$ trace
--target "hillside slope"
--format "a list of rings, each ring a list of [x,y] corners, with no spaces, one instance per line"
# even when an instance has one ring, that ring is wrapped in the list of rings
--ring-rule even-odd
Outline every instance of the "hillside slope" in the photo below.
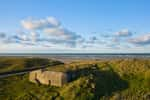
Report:
[[[28,77],[28,75],[16,76],[0,79],[0,96],[1,100],[7,100],[5,99],[12,100],[65,100],[78,100],[122,100],[149,100],[150,98],[150,60],[148,59],[115,59],[111,60],[90,61],[74,62],[70,64],[56,66],[49,69],[53,70],[62,71],[68,70],[74,72],[75,72],[76,76],[72,81],[60,88],[38,84],[34,84],[29,82]]]

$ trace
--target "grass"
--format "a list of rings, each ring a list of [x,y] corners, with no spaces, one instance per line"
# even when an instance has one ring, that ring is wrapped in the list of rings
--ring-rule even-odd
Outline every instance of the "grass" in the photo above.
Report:
[[[46,98],[50,98],[54,97],[57,93],[57,88],[53,87],[46,86],[42,85],[38,85],[30,83],[28,80],[28,75],[24,75],[22,76],[18,76],[10,77],[5,79],[1,79],[0,84],[0,86],[2,86],[4,87],[0,89],[0,96],[1,100],[16,100],[14,99],[19,100],[37,100],[39,98],[44,98],[42,99],[46,100]]]
[[[17,70],[20,70],[28,68],[37,67],[44,66],[48,66],[50,64],[61,64],[61,62],[48,59],[40,58],[28,58],[14,57],[1,57],[0,60],[0,73]]]
[[[0,79],[0,99],[3,100],[69,100],[108,100],[121,100],[119,99],[128,100],[149,100],[150,98],[150,86],[149,88],[150,80],[150,60],[148,59],[115,59],[111,60],[89,61],[80,61],[65,65],[59,65],[54,67],[50,67],[48,68],[49,70],[58,71],[69,71],[75,74],[75,76],[73,80],[67,84],[60,88],[56,87],[30,83],[28,79],[28,74],[27,74],[20,76],[16,76]],[[20,63],[21,64],[25,64],[26,66],[27,61],[32,62],[32,59],[28,60],[21,59],[24,61],[18,61],[19,59],[15,61]],[[42,63],[38,60],[33,60],[33,62],[37,65],[35,62],[40,62],[42,65],[45,60]],[[10,67],[11,67],[17,63],[13,63]],[[34,64],[28,64],[33,66]],[[10,61],[12,60],[8,60],[8,62]],[[8,67],[7,63],[5,63]]]

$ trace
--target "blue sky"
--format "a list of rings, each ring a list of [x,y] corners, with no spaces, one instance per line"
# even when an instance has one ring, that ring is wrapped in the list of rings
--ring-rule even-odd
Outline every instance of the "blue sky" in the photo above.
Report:
[[[57,53],[70,52],[77,53],[81,52],[100,53],[113,53],[140,52],[144,53],[150,51],[150,15],[149,10],[150,12],[150,0],[12,0],[14,1],[6,0],[1,0],[0,7],[0,52],[11,52],[15,53],[20,52],[27,53],[31,52],[50,53]]]

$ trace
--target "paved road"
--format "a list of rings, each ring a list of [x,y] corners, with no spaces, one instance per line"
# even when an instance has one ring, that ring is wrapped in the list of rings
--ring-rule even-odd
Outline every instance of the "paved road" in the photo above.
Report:
[[[0,78],[4,78],[10,76],[16,75],[20,75],[31,72],[31,71],[39,69],[43,69],[47,67],[52,66],[59,65],[57,64],[51,64],[53,65],[45,66],[35,67],[21,70],[13,71],[6,72],[2,73],[0,73]]]

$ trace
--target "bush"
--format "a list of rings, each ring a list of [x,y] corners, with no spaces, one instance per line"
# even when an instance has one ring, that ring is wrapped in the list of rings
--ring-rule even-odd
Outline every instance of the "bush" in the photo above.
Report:
[[[145,80],[147,84],[150,84],[150,70],[149,70],[145,72]]]
[[[26,63],[25,67],[28,67],[26,68],[30,67],[43,66],[49,64],[49,60],[48,59],[36,58],[32,58],[30,59],[26,59]]]
[[[91,81],[93,80],[90,80],[90,76],[85,77],[87,76],[83,77],[82,77],[75,81],[71,83],[66,85],[66,87],[65,85],[60,93],[62,97],[66,100],[69,98],[71,100],[93,100],[94,98],[94,93],[92,85],[95,84]]]
[[[21,95],[16,98],[15,100],[38,100],[38,98],[32,94],[28,93]]]

